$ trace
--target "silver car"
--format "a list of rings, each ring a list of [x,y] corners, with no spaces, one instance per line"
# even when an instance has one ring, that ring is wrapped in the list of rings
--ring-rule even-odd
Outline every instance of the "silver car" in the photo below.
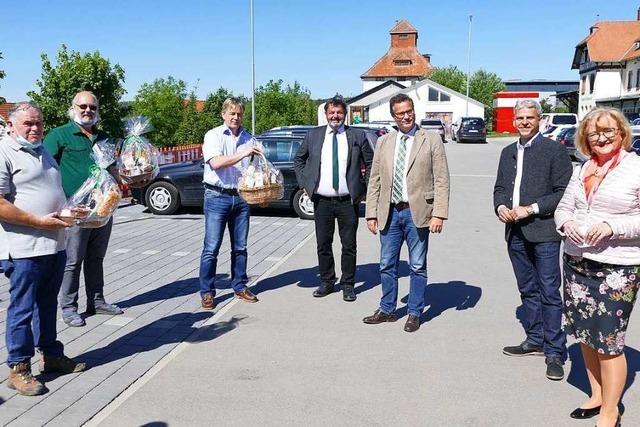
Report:
[[[422,119],[420,122],[420,128],[427,130],[432,130],[438,132],[440,135],[443,143],[446,143],[444,125],[440,119]]]

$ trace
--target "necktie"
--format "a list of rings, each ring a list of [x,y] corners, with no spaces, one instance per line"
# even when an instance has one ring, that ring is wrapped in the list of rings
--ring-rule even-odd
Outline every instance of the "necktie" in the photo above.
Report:
[[[339,191],[339,168],[338,153],[338,149],[337,130],[333,130],[333,142],[332,146],[333,150],[332,149],[333,155],[333,182],[332,180],[334,190],[337,192]]]
[[[394,172],[392,193],[391,202],[396,203],[402,201],[403,195],[403,183],[405,172],[406,144],[408,137],[407,135],[403,135],[400,140],[399,144],[395,163],[394,168]]]

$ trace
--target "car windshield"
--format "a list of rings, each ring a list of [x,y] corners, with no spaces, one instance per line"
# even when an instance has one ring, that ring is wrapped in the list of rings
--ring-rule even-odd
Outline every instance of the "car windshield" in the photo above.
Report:
[[[470,118],[472,119],[467,119],[463,120],[462,125],[463,126],[484,126],[484,122],[483,119],[479,118]]]
[[[572,125],[577,123],[576,117],[572,115],[557,115],[553,117],[552,123],[556,125]]]

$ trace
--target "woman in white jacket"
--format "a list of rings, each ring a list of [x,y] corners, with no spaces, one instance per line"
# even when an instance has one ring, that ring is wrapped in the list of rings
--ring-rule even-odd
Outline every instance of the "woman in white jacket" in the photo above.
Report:
[[[563,262],[564,284],[564,316],[565,330],[574,335],[580,343],[592,392],[590,398],[570,414],[572,418],[590,418],[599,414],[598,427],[620,426],[618,404],[624,389],[627,371],[624,353],[625,334],[640,281],[640,156],[626,150],[631,146],[631,130],[624,116],[617,110],[609,108],[596,108],[583,119],[576,133],[576,147],[591,159],[576,168],[555,213],[555,222],[560,233],[566,236]]]

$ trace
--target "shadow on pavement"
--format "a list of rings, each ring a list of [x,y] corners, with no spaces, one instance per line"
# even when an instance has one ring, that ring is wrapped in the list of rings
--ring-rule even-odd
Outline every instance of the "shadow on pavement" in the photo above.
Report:
[[[197,312],[193,313],[177,313],[157,320],[125,335],[99,349],[94,349],[79,355],[78,360],[87,361],[90,367],[96,367],[120,359],[150,351],[166,344],[177,344],[183,341],[193,343],[210,341],[223,335],[238,327],[238,326],[247,316],[235,316],[228,320],[217,322],[211,325],[201,326],[194,326],[213,316],[215,312]]]
[[[182,296],[196,294],[199,290],[199,278],[195,277],[176,281],[166,284],[160,287],[134,296],[128,299],[116,302],[120,308],[125,308],[132,307],[156,301],[162,301],[173,298]],[[219,281],[218,289],[226,289],[230,287],[230,283],[228,279],[229,274],[220,274],[216,276],[216,280]]]
[[[567,378],[567,382],[583,392],[586,396],[591,396],[591,390],[587,375],[585,366],[579,343],[574,343],[568,349],[568,356],[571,362],[571,369]],[[627,376],[624,390],[621,398],[620,407],[620,412],[624,413],[624,404],[622,403],[624,396],[635,380],[636,373],[640,371],[640,352],[634,348],[626,346],[624,351],[627,361]]]
[[[141,427],[167,427],[170,425],[165,422],[155,421],[157,422],[152,422],[146,423],[140,426]]]
[[[439,316],[447,310],[452,309],[460,311],[475,307],[482,295],[482,288],[467,284],[463,281],[450,281],[446,283],[432,283],[427,285],[425,291],[425,306],[428,309],[421,315],[421,323],[426,323]],[[395,311],[396,315],[401,318],[407,315],[408,308],[407,304],[409,295],[405,295],[400,301],[406,305]]]

